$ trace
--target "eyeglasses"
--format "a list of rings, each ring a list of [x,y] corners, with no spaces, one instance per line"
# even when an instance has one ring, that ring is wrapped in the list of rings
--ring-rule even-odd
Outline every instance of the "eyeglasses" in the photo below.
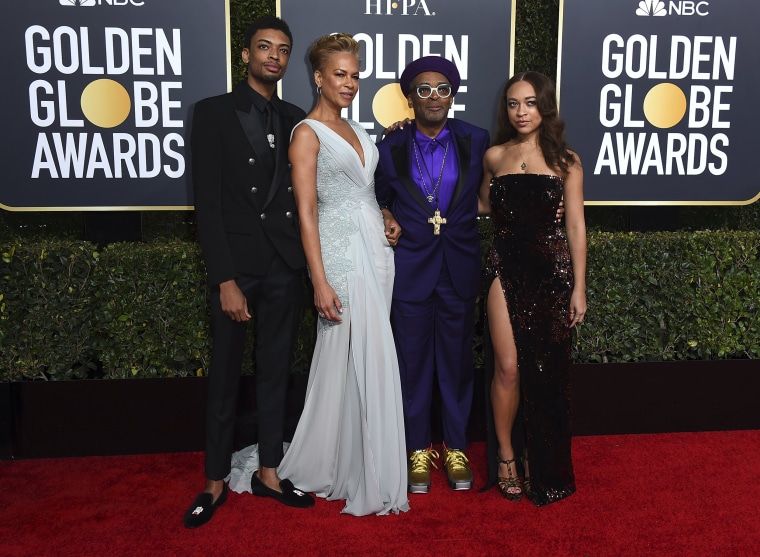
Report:
[[[426,99],[430,97],[435,90],[439,98],[447,98],[451,95],[452,91],[452,86],[449,84],[440,84],[434,88],[429,84],[424,83],[417,86],[416,90],[418,97],[422,99]]]

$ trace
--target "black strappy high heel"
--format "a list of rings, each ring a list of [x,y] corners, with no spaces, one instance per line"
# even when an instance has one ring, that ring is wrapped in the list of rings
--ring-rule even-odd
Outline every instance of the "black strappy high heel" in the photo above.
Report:
[[[523,492],[523,488],[518,477],[513,474],[510,465],[516,462],[516,458],[504,460],[497,455],[497,460],[498,464],[506,464],[508,472],[508,477],[498,477],[498,483],[499,489],[503,497],[512,502],[518,502],[521,500]],[[516,489],[520,491],[513,491]]]

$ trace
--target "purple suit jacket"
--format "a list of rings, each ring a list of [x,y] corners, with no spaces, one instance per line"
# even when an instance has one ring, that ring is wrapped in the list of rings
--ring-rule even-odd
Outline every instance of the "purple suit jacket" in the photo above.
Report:
[[[459,176],[447,214],[443,215],[448,221],[441,226],[440,236],[433,235],[433,225],[427,222],[434,212],[411,177],[412,136],[415,126],[407,126],[390,134],[378,144],[380,156],[375,175],[376,196],[381,207],[388,207],[402,228],[402,235],[395,249],[395,261],[396,271],[393,298],[405,301],[422,301],[430,296],[438,280],[445,259],[454,288],[462,299],[475,298],[479,287],[481,261],[480,242],[477,223],[477,196],[483,175],[482,159],[489,144],[489,133],[485,130],[457,119],[448,119],[448,126],[453,135],[459,166]]]

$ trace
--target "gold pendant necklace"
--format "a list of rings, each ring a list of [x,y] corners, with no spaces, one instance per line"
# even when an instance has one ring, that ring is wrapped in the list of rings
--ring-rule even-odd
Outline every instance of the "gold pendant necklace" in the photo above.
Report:
[[[525,158],[523,154],[520,146],[521,142],[517,142],[518,151],[519,151],[521,159],[522,159],[522,163],[520,166],[521,170],[525,172],[527,165],[525,161]]]

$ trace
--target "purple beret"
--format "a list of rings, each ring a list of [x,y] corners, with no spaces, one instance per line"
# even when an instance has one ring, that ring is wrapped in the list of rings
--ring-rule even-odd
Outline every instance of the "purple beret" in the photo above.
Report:
[[[413,61],[407,65],[400,78],[400,85],[403,93],[406,97],[410,92],[411,88],[411,84],[415,77],[424,72],[436,72],[445,76],[452,87],[452,95],[456,95],[460,84],[460,75],[454,63],[440,56],[425,56]]]

